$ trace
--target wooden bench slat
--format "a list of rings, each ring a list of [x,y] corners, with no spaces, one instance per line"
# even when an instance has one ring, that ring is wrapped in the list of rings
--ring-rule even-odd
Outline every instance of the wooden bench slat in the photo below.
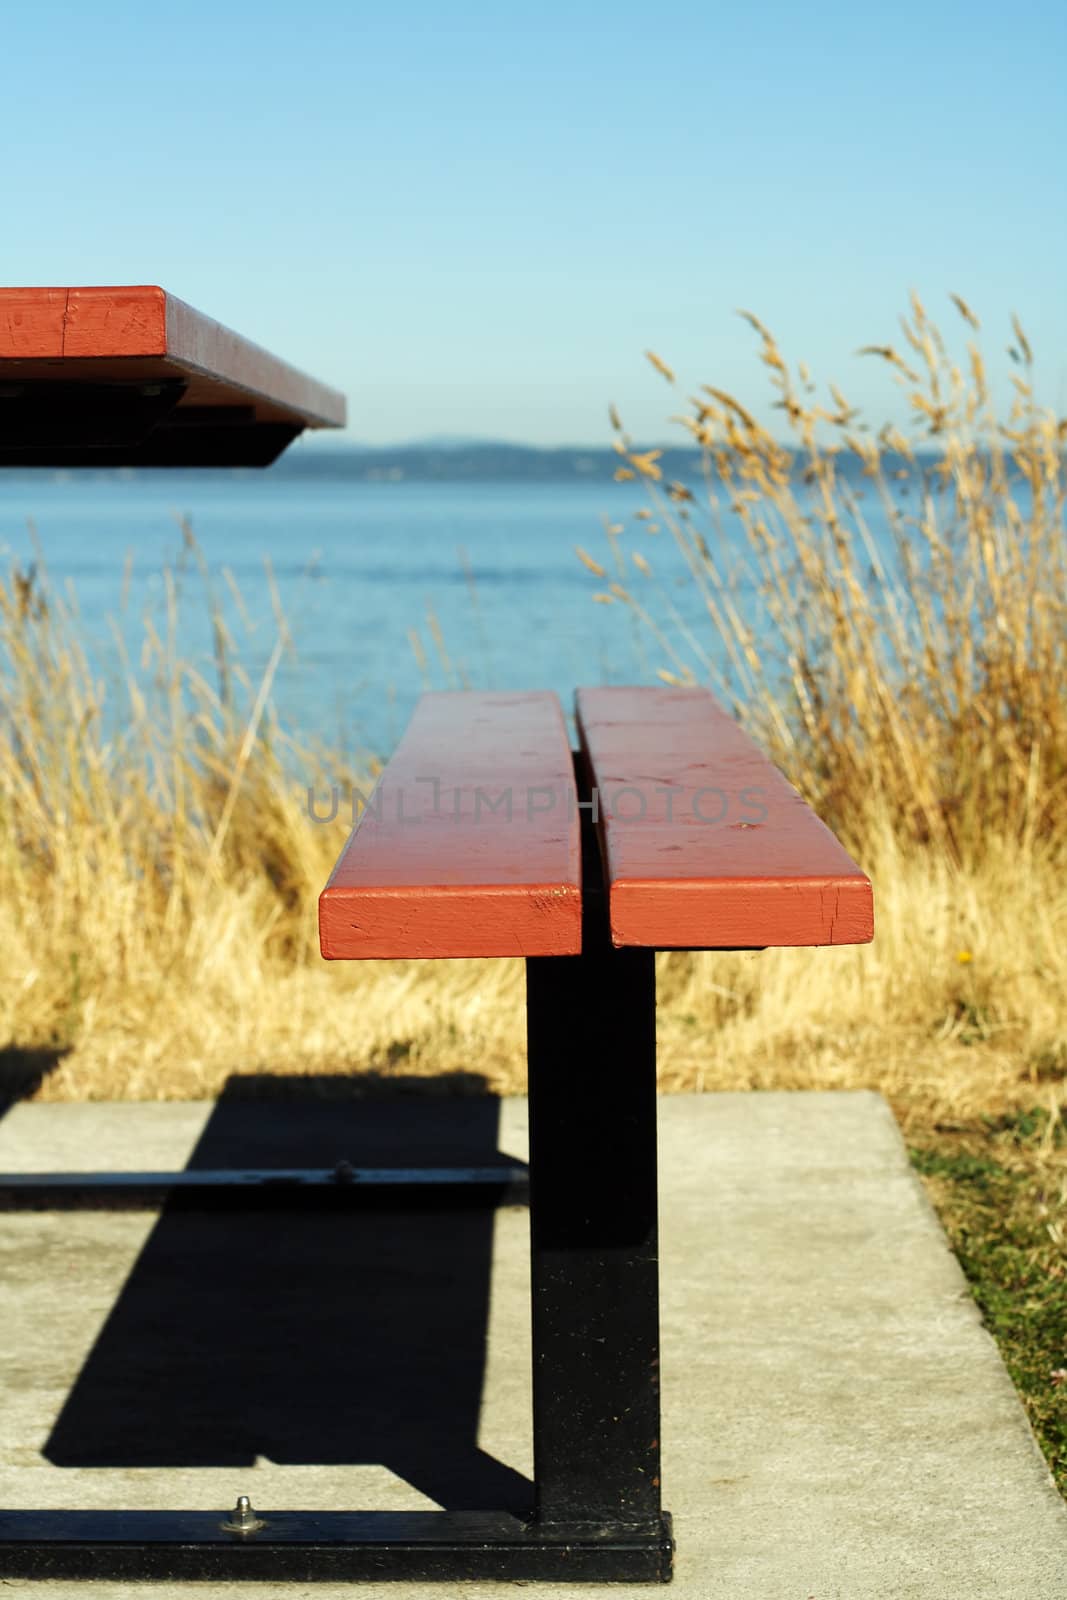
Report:
[[[612,938],[615,945],[663,948],[736,948],[863,943],[873,938],[873,902],[870,882],[829,830],[708,691],[697,688],[608,688],[577,691],[578,731],[601,808],[598,826],[609,889]]]
[[[101,447],[96,435],[81,440],[76,418],[67,437],[56,442],[50,430],[41,443],[41,465],[81,464],[80,448],[92,449],[100,464],[226,464],[226,439],[207,438],[213,427],[211,412],[229,430],[235,463],[263,464],[303,428],[342,427],[347,416],[344,397],[195,310],[157,286],[0,288],[0,385],[89,385],[136,390],[147,384],[179,382],[187,386],[175,408],[148,438]],[[31,439],[16,464],[33,463],[35,442]]]
[[[328,959],[576,954],[581,948],[580,830],[572,758],[562,708],[554,694],[455,692],[424,695],[363,816],[359,820],[319,901],[321,953]]]

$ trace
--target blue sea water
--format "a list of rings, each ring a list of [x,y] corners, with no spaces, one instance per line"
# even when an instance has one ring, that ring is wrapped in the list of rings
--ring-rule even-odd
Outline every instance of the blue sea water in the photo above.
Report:
[[[633,516],[645,501],[634,485],[609,483],[321,481],[252,473],[154,474],[0,473],[0,562],[25,567],[43,559],[54,588],[70,586],[105,677],[108,662],[117,665],[116,626],[136,660],[147,618],[162,632],[166,624],[165,567],[179,567],[178,645],[212,674],[212,644],[202,578],[184,545],[180,522],[187,518],[206,560],[212,588],[251,677],[263,671],[277,636],[265,562],[269,562],[294,644],[280,664],[273,699],[284,725],[349,752],[391,749],[423,687],[553,688],[569,706],[575,684],[655,682],[658,668],[671,666],[667,649],[618,604],[597,604],[592,596],[618,577],[603,520],[626,529],[617,542],[631,588],[671,639],[686,624],[721,658],[702,602],[668,533],[652,534]],[[579,545],[610,569],[610,579],[597,579],[578,560]],[[651,582],[631,562],[636,550],[653,565]],[[719,553],[727,569],[735,559],[728,535]]]

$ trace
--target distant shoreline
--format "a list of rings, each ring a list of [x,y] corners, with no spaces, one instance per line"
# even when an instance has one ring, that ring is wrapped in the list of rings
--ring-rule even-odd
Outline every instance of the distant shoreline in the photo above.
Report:
[[[613,447],[543,447],[479,441],[468,444],[431,445],[414,444],[386,447],[316,445],[288,452],[271,471],[277,476],[292,479],[386,483],[392,482],[485,483],[522,482],[611,484],[625,461]],[[658,466],[664,482],[678,481],[693,487],[703,482],[703,452],[698,448],[659,446]],[[914,465],[899,453],[883,451],[880,458],[886,474],[929,470],[942,458],[917,451]],[[837,458],[839,476],[853,483],[861,478],[864,464],[857,455],[843,451]],[[796,477],[804,472],[806,458],[794,450]]]
[[[544,447],[477,441],[466,444],[411,444],[386,447],[318,442],[293,448],[263,473],[257,469],[166,469],[167,480],[207,480],[234,477],[329,483],[522,483],[610,485],[625,461],[612,447]],[[703,455],[698,448],[661,446],[657,462],[664,482],[677,481],[695,488],[703,484]],[[928,452],[916,451],[914,462],[895,452],[881,452],[883,473],[898,479],[928,472],[943,459]],[[63,470],[64,481],[104,476],[115,481],[154,480],[160,474],[153,468],[80,468]],[[857,484],[863,477],[863,461],[855,454],[841,450],[836,459],[839,478]],[[5,479],[61,476],[52,469],[17,468],[8,470]],[[793,449],[794,477],[798,482],[807,467],[804,454]]]

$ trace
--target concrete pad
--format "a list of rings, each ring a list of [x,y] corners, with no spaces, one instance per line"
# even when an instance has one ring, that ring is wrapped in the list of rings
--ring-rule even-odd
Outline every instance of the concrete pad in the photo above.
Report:
[[[663,1271],[664,1494],[679,1539],[674,1594],[713,1600],[982,1600],[1061,1600],[1067,1590],[1067,1517],[1007,1375],[918,1182],[885,1102],[868,1093],[671,1095],[660,1101]],[[516,1493],[531,1471],[526,1213],[508,1208],[491,1217],[412,1219],[304,1217],[200,1218],[97,1212],[0,1216],[0,1505],[227,1508],[242,1491],[259,1507],[418,1508]],[[413,1161],[485,1150],[524,1155],[525,1103],[408,1098],[399,1105],[19,1105],[0,1124],[0,1170],[39,1170],[329,1162],[351,1149],[409,1149]],[[208,1599],[267,1592],[340,1600],[349,1585],[158,1585],[147,1593]],[[387,1595],[502,1597],[513,1585],[373,1585]],[[5,1593],[119,1598],[130,1586],[7,1583]],[[574,1587],[536,1586],[548,1600]]]

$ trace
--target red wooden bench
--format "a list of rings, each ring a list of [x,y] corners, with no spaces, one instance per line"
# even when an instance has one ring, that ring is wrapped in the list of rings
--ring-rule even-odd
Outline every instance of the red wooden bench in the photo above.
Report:
[[[576,700],[581,770],[596,799],[579,797],[562,708],[553,694],[426,694],[321,896],[321,950],[327,959],[576,954],[581,950],[580,816],[586,811],[595,824],[608,879],[611,940],[616,947],[701,949],[863,943],[873,936],[871,885],[827,828],[707,690],[680,688],[579,689]]]
[[[577,692],[579,750],[572,758],[561,707],[551,693],[425,695],[320,898],[321,948],[327,959],[526,956],[530,1137],[535,1505],[527,1528],[500,1517],[491,1536],[498,1556],[510,1547],[513,1559],[477,1568],[518,1577],[558,1577],[562,1545],[571,1578],[648,1581],[670,1577],[671,1525],[660,1504],[655,1005],[654,951],[862,943],[873,938],[872,885],[825,826],[706,690],[608,687]],[[469,1557],[446,1572],[473,1574]]]

